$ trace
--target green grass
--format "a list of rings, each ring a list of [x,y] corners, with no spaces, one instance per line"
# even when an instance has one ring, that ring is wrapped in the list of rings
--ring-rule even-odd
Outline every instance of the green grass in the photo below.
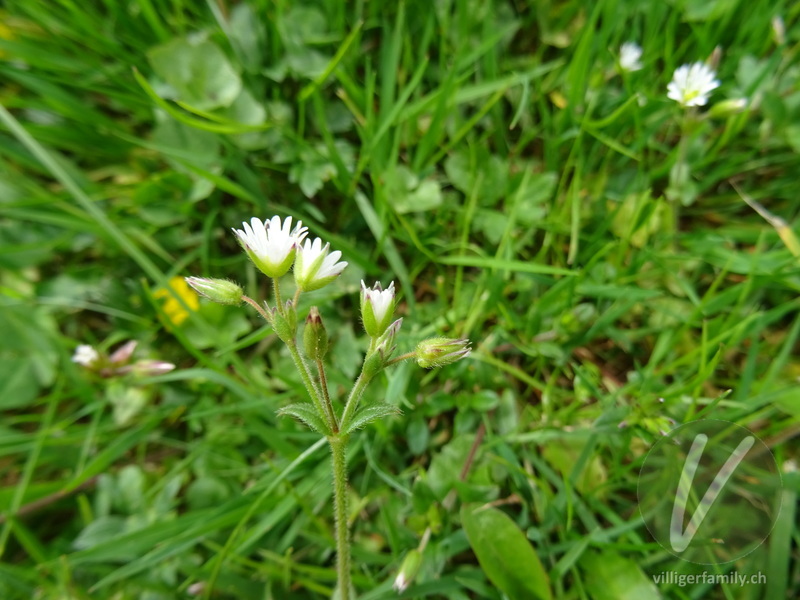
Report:
[[[402,598],[502,598],[490,569],[480,567],[462,525],[462,508],[492,503],[511,517],[541,560],[555,598],[796,598],[800,593],[797,503],[800,247],[797,241],[800,158],[800,7],[789,1],[492,2],[240,2],[19,0],[0,12],[0,490],[0,598],[185,599],[190,589],[208,598],[326,598],[336,584],[329,457],[317,435],[275,412],[305,395],[288,357],[258,316],[240,309],[172,298],[189,319],[173,324],[163,287],[175,276],[202,275],[236,279],[255,297],[267,296],[267,283],[247,261],[229,229],[252,216],[295,215],[351,262],[338,282],[303,299],[301,312],[318,303],[333,341],[331,389],[343,394],[359,366],[347,358],[366,349],[358,314],[359,281],[397,281],[404,320],[399,352],[434,334],[472,339],[472,359],[431,373],[405,363],[369,390],[405,412],[356,434],[349,455],[355,586],[363,600],[397,597],[390,587],[403,558],[430,531],[421,571]],[[772,535],[753,553],[708,572],[764,573],[766,585],[653,584],[653,574],[698,571],[659,546],[645,528],[636,502],[637,478],[647,451],[665,430],[698,418],[725,419],[748,428],[767,444],[784,478],[763,482],[764,497],[784,503]],[[681,64],[709,59],[716,47],[720,85],[699,115],[721,100],[746,97],[750,107],[741,113],[683,123],[683,111],[665,95],[673,70]],[[179,367],[165,376],[103,379],[69,361],[78,343],[111,352],[129,338],[140,342],[135,357],[168,360]],[[620,76],[613,65],[621,42],[640,43],[644,69]],[[781,16],[786,40],[776,40],[771,20]],[[675,175],[677,163],[687,164],[688,178]]]

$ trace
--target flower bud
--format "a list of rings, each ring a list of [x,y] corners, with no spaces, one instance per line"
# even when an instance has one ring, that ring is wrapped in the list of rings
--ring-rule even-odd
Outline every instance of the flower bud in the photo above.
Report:
[[[470,351],[469,340],[465,339],[453,339],[440,337],[425,340],[418,345],[416,351],[416,359],[419,366],[426,368],[433,368],[442,366],[453,363],[469,355]]]
[[[132,365],[132,372],[141,376],[155,376],[167,373],[177,368],[175,364],[163,361],[148,359],[138,361]]]
[[[303,335],[304,346],[306,355],[312,360],[322,360],[327,352],[328,346],[328,336],[317,307],[312,305],[309,313],[304,330]]]
[[[773,38],[776,44],[780,46],[784,45],[786,42],[786,31],[785,24],[783,20],[780,16],[777,15],[772,18],[771,24],[772,26]]]
[[[406,555],[393,584],[393,589],[399,593],[403,593],[419,572],[422,562],[422,553],[417,549],[411,549]]]
[[[746,110],[748,102],[746,98],[736,98],[723,100],[714,104],[709,111],[709,116],[713,118],[726,118],[740,113]]]
[[[109,362],[114,365],[125,364],[130,360],[139,342],[135,340],[130,340],[120,347],[109,356]]]
[[[214,302],[229,305],[238,305],[242,303],[243,290],[240,286],[230,281],[222,279],[193,277],[186,277],[185,280],[198,294]]]
[[[375,342],[372,352],[366,356],[363,370],[366,377],[371,378],[378,374],[386,365],[387,361],[390,359],[396,348],[394,341],[395,337],[401,326],[403,319],[401,318],[393,322],[379,338]]]
[[[367,288],[362,279],[361,286],[362,290],[361,297],[361,312],[365,330],[370,337],[378,339],[386,330],[392,321],[395,305],[395,295],[394,282],[391,282],[387,289],[383,290],[380,283],[376,282],[373,288]]]
[[[296,335],[297,327],[297,318],[296,311],[292,302],[287,300],[284,312],[280,312],[276,307],[268,311],[269,322],[278,337],[285,343],[293,343]]]

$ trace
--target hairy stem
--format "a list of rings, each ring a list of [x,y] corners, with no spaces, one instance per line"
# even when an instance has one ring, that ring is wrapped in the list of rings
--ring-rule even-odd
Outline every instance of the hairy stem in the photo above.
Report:
[[[340,423],[340,428],[345,429],[349,421],[353,416],[361,397],[371,378],[367,377],[362,369],[362,371],[355,383],[347,399]]]
[[[333,408],[330,398],[328,388],[326,375],[324,365],[322,359],[317,359],[316,362],[319,380],[319,385],[322,395],[322,399],[330,421],[333,425],[332,431],[338,434],[339,428]]]
[[[251,306],[269,323],[269,319],[267,313],[264,308],[259,305],[256,301],[251,298],[247,296],[243,295],[242,300]]]
[[[327,422],[331,432],[336,431],[336,423],[326,409],[319,390],[311,376],[305,361],[300,354],[295,342],[292,339],[287,345],[293,360],[307,390],[313,401],[320,416],[324,417]]]
[[[404,354],[394,358],[388,361],[385,366],[387,367],[398,363],[415,357],[417,352],[410,352],[405,354]]]
[[[346,450],[347,436],[336,435],[328,438],[332,454],[332,463],[334,487],[335,532],[337,551],[337,568],[339,596],[339,600],[350,600],[350,546],[348,520],[347,493]]]
[[[277,278],[272,278],[273,287],[275,303],[276,303],[277,309],[282,315],[285,310],[282,304],[281,299],[279,282]]]

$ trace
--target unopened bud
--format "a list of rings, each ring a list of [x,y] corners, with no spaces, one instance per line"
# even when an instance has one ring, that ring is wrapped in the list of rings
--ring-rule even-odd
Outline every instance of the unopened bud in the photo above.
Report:
[[[124,364],[129,361],[132,356],[134,351],[138,345],[138,341],[134,340],[130,340],[124,344],[111,354],[109,358],[109,362],[114,365]]]
[[[223,279],[192,277],[186,277],[185,280],[198,294],[214,302],[229,305],[238,305],[242,303],[243,290],[240,286],[233,282]]]
[[[416,549],[411,549],[406,555],[399,571],[396,577],[392,588],[399,593],[403,593],[419,572],[422,562],[422,555],[420,551]]]
[[[376,340],[372,350],[365,359],[363,370],[366,377],[370,378],[374,376],[382,370],[396,349],[394,342],[395,337],[401,326],[403,320],[401,317],[389,325],[385,332]]]
[[[433,338],[421,342],[417,347],[416,352],[417,363],[422,367],[427,368],[440,367],[457,361],[465,357],[470,353],[469,340],[465,339]]]
[[[777,15],[772,18],[771,25],[772,25],[773,37],[777,45],[781,46],[785,44],[786,40],[785,31],[785,25],[783,19]]]
[[[297,329],[297,317],[295,308],[291,301],[287,301],[283,312],[278,311],[277,307],[268,312],[269,321],[278,337],[285,343],[294,343]]]
[[[306,355],[312,360],[322,360],[327,352],[328,346],[328,336],[317,307],[312,306],[308,315],[303,333],[304,346]]]
[[[143,376],[154,376],[167,373],[175,369],[175,365],[169,362],[146,359],[135,362],[130,368],[135,374]]]
[[[747,109],[748,101],[744,98],[738,98],[734,99],[723,100],[714,104],[709,111],[708,115],[714,118],[726,118],[742,112]]]

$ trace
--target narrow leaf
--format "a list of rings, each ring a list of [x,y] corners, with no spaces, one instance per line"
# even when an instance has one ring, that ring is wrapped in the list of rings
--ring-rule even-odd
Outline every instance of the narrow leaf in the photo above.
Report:
[[[306,403],[296,403],[283,407],[278,411],[279,415],[286,415],[294,417],[304,423],[316,432],[326,436],[332,433],[323,418],[318,414],[316,409],[313,405]]]
[[[397,408],[388,404],[382,403],[364,407],[358,411],[354,417],[347,423],[342,425],[345,433],[350,433],[356,430],[364,427],[368,424],[374,421],[387,416],[399,414],[400,412]]]

